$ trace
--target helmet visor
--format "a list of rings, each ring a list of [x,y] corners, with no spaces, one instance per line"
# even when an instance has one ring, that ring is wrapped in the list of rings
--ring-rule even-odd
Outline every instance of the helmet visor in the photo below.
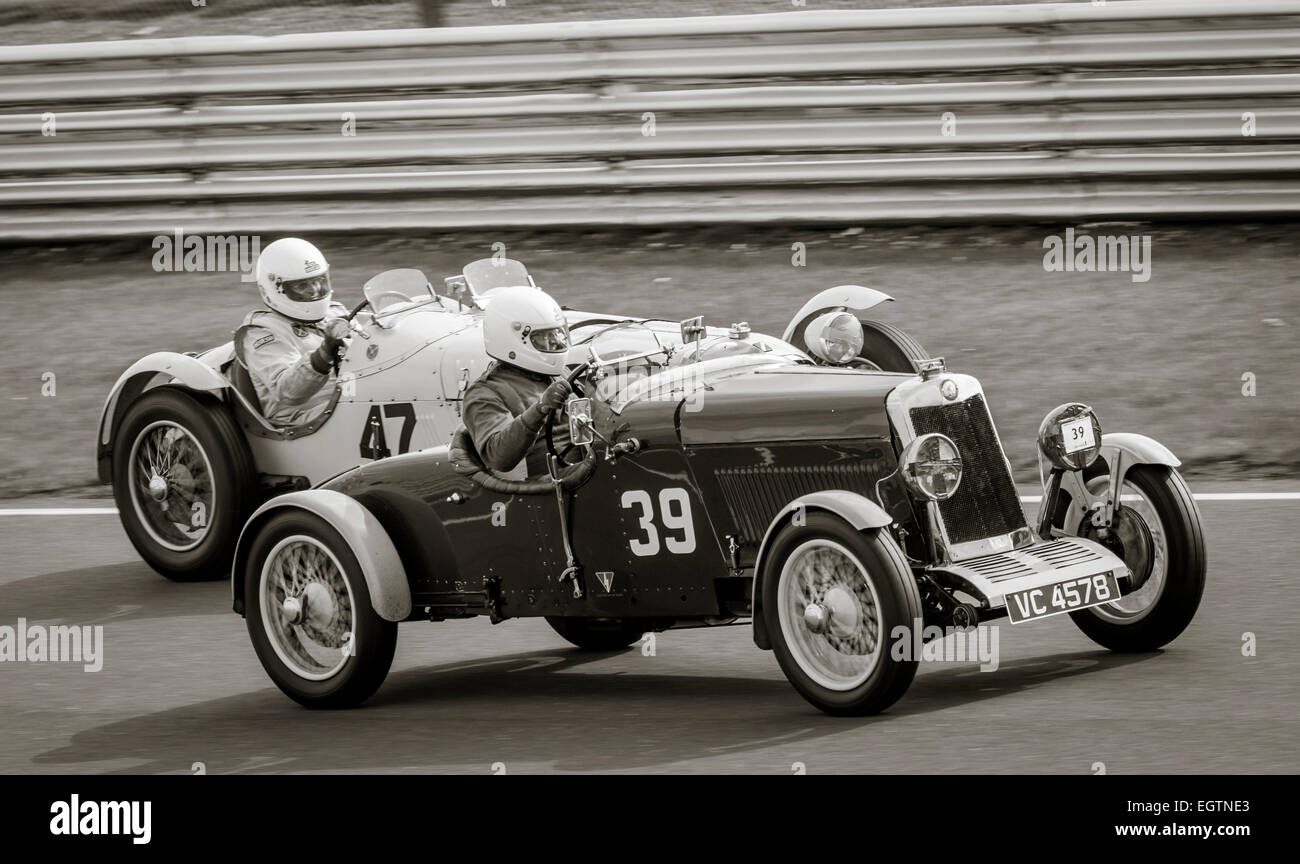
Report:
[[[309,302],[329,298],[331,294],[331,286],[328,273],[301,279],[280,282],[279,287],[284,296],[291,301],[300,302]]]
[[[569,346],[569,335],[567,329],[561,327],[536,330],[532,331],[529,336],[532,345],[538,350],[545,353],[556,353],[566,351]]]

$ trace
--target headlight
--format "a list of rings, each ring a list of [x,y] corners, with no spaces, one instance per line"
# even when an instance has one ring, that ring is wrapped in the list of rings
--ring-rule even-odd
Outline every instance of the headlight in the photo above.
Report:
[[[1100,424],[1089,406],[1076,402],[1061,405],[1049,412],[1043,420],[1038,433],[1038,447],[1043,456],[1055,467],[1064,470],[1080,470],[1091,464],[1099,454],[1102,437]]]
[[[901,470],[908,488],[915,494],[928,500],[945,500],[952,497],[959,487],[962,475],[962,461],[956,444],[945,436],[935,432],[917,437],[905,449],[901,458]]]
[[[862,325],[855,316],[847,312],[840,311],[826,313],[817,317],[805,328],[804,337],[810,352],[820,359],[836,365],[843,365],[857,357],[862,349],[864,340]]]

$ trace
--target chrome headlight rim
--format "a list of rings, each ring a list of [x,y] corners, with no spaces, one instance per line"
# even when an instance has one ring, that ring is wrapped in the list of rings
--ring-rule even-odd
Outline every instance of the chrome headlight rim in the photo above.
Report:
[[[1037,439],[1039,453],[1055,468],[1064,471],[1082,471],[1099,459],[1102,440],[1101,426],[1095,412],[1089,405],[1079,402],[1065,402],[1048,412],[1040,424]],[[1068,453],[1066,437],[1063,427],[1067,424],[1075,424],[1084,420],[1090,420],[1092,444]]]
[[[963,475],[963,466],[960,450],[952,439],[940,433],[927,433],[914,438],[904,449],[899,460],[900,472],[908,489],[916,496],[927,501],[943,501],[951,499],[960,487]],[[921,464],[940,465],[956,470],[956,478],[944,494],[935,491],[932,485],[927,485],[923,475],[916,470]],[[937,441],[941,451],[945,446],[950,449],[951,457],[945,459],[921,461],[922,449]]]

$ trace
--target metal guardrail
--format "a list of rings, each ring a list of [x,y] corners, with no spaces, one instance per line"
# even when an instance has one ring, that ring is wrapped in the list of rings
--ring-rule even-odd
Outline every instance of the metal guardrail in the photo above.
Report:
[[[829,12],[246,38],[218,37],[0,48],[0,240],[167,233],[177,226],[196,232],[787,221],[872,222],[1274,215],[1300,213],[1300,0],[1110,2],[1104,3]]]

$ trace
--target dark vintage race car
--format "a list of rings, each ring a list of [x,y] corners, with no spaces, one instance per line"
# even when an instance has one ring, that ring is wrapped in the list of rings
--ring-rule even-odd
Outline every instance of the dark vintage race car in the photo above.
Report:
[[[578,648],[612,651],[666,628],[751,622],[754,643],[773,652],[791,684],[813,705],[832,714],[878,713],[904,695],[918,667],[913,641],[1007,617],[1013,625],[1064,612],[1093,640],[1116,651],[1150,651],[1174,639],[1194,617],[1205,579],[1205,550],[1198,511],[1168,449],[1139,434],[1104,434],[1091,408],[1070,402],[1048,413],[1037,441],[1047,472],[1041,518],[1029,525],[979,381],[948,370],[899,331],[871,329],[890,338],[889,361],[827,366],[794,341],[795,321],[781,340],[733,328],[726,341],[707,347],[697,322],[629,321],[589,326],[572,380],[587,395],[568,404],[572,451],[553,454],[551,476],[511,481],[486,469],[463,431],[447,446],[375,461],[309,489],[271,499],[249,519],[237,544],[232,577],[234,610],[245,616],[254,649],[273,681],[291,698],[310,707],[351,707],[373,694],[387,676],[400,622],[486,616],[493,621],[540,616]],[[798,325],[821,318],[805,306]]]

